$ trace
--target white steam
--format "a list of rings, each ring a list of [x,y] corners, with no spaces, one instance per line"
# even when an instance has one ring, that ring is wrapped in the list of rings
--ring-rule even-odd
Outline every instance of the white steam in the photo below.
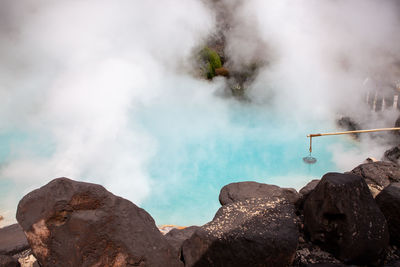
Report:
[[[4,12],[4,27],[1,31],[0,93],[2,102],[0,116],[2,133],[17,131],[34,134],[34,140],[27,140],[24,145],[17,145],[12,149],[13,157],[1,168],[0,177],[10,179],[23,188],[37,187],[52,178],[63,176],[100,182],[116,193],[139,203],[150,191],[151,183],[144,167],[149,157],[154,153],[155,145],[151,138],[141,131],[130,116],[139,105],[147,106],[152,99],[162,97],[165,90],[163,82],[172,76],[190,54],[192,50],[208,33],[213,21],[212,17],[199,1],[115,1],[35,1],[20,3],[13,1],[2,1],[0,10]],[[41,139],[53,144],[47,156],[41,151],[33,151],[30,144]],[[190,9],[197,14],[191,14]]]
[[[15,202],[24,194],[55,177],[63,176],[101,183],[116,194],[121,195],[139,204],[151,191],[155,185],[147,172],[149,160],[158,150],[158,144],[142,127],[135,114],[155,104],[173,108],[178,105],[203,107],[210,121],[196,123],[195,114],[186,121],[194,130],[175,128],[173,118],[163,123],[176,136],[195,133],[201,135],[226,124],[226,105],[230,100],[218,98],[213,92],[225,83],[220,78],[210,83],[191,76],[193,49],[201,44],[215,28],[214,11],[199,0],[132,1],[128,0],[109,1],[97,0],[70,1],[28,0],[23,3],[12,0],[2,0],[0,6],[0,133],[5,143],[9,142],[11,153],[0,167],[0,179],[9,179],[25,192],[12,192],[7,201]],[[220,0],[230,17],[231,26],[226,35],[226,52],[231,64],[237,68],[258,60],[265,62],[248,92],[253,104],[270,105],[279,111],[302,122],[325,119],[332,122],[338,113],[348,114],[374,125],[364,101],[366,90],[386,90],[399,75],[400,47],[400,15],[398,1],[358,0],[321,1],[258,0],[242,1]],[[340,166],[356,165],[369,151],[367,145],[376,141],[363,142],[363,152],[349,152],[340,147],[333,147],[334,159]],[[389,128],[398,114],[397,111],[380,118]],[[9,133],[18,133],[19,139],[6,140]],[[163,185],[176,178],[166,176]],[[373,81],[366,85],[366,77]]]

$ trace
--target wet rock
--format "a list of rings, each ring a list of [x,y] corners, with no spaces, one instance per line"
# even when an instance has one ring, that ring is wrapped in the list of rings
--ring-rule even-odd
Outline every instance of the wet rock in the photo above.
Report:
[[[157,228],[153,219],[147,212],[125,199],[114,195],[99,185],[74,181],[66,178],[59,178],[28,194],[19,202],[17,212],[17,220],[24,230],[34,255],[41,266],[182,266],[175,251],[169,244]]]
[[[379,209],[372,196],[365,181],[362,177],[351,174],[327,173],[321,180],[313,191],[304,202],[304,218],[305,230],[309,234],[311,241],[319,245],[324,249],[332,253],[339,259],[346,263],[361,264],[376,264],[380,259],[383,254],[385,249],[389,242],[389,236],[387,224],[384,216]]]
[[[400,145],[398,145],[384,152],[383,160],[388,161],[390,161],[394,163],[399,164],[400,156]]]
[[[195,226],[191,226],[183,229],[173,229],[166,234],[165,237],[170,244],[174,247],[176,251],[180,252],[182,247],[183,242],[191,237],[196,230],[200,228],[201,227]]]
[[[385,187],[389,185],[390,183],[395,182],[400,182],[400,166],[394,163],[390,162],[377,161],[379,162],[368,163],[362,164],[353,169],[350,173],[363,177],[371,190],[371,193],[375,196]]]
[[[24,233],[21,227],[17,224],[12,225],[1,228],[0,229],[0,254],[9,255],[13,255],[29,248],[29,245]]]
[[[205,266],[287,266],[291,264],[294,258],[299,236],[296,218],[294,212],[294,206],[283,198],[267,199],[255,198],[232,202],[221,207],[216,214],[213,220],[195,231],[193,235],[183,243],[182,249],[183,259],[186,266],[194,266],[198,267]]]
[[[281,188],[275,185],[272,185],[254,182],[240,182],[236,183],[232,183],[224,186],[221,190],[219,196],[219,200],[222,206],[228,204],[238,201],[245,200],[251,198],[275,198],[275,197],[287,199],[292,204],[296,203],[300,197],[299,193],[295,189],[291,188]]]
[[[8,255],[0,255],[0,266],[3,267],[20,267],[20,263],[15,259],[12,257]]]
[[[391,242],[397,245],[400,245],[400,183],[393,183],[382,190],[378,196],[376,197],[376,201],[380,209],[385,216],[388,224]]]

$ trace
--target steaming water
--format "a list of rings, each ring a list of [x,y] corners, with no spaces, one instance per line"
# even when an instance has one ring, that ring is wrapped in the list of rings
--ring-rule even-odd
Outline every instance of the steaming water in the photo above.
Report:
[[[308,141],[306,137],[307,132],[316,127],[329,128],[333,127],[324,121],[299,122],[287,115],[278,115],[265,108],[233,103],[229,107],[223,125],[213,122],[213,118],[219,115],[207,113],[207,107],[202,107],[186,109],[181,107],[150,110],[142,114],[142,126],[149,131],[158,142],[158,152],[152,159],[148,166],[148,170],[155,183],[153,189],[152,196],[141,205],[154,216],[159,224],[171,223],[183,225],[201,224],[209,221],[220,206],[218,196],[221,187],[229,183],[249,180],[291,187],[300,188],[311,179],[319,178],[328,171],[340,171],[331,160],[330,148],[337,139],[321,139],[315,142],[315,151],[314,155],[319,161],[313,165],[305,165],[301,158],[308,154]],[[339,141],[344,142],[351,146],[349,139],[344,138]],[[214,123],[212,128],[208,125]]]
[[[183,104],[174,106],[161,104],[144,108],[132,115],[132,123],[151,138],[155,144],[154,154],[147,163],[145,170],[151,180],[152,189],[149,196],[141,203],[136,203],[147,210],[155,219],[157,224],[199,225],[211,220],[219,206],[218,198],[219,190],[228,183],[243,181],[255,181],[299,189],[311,179],[319,178],[325,173],[331,171],[344,171],[337,168],[332,160],[331,147],[337,142],[352,146],[356,145],[344,137],[330,138],[315,139],[313,155],[319,160],[315,165],[304,165],[302,158],[308,154],[308,144],[307,133],[324,129],[332,129],[333,125],[323,120],[304,118],[303,122],[295,119],[289,115],[277,114],[264,107],[228,101],[221,109],[210,108],[202,105]],[[32,146],[31,150],[50,156],[52,152],[51,138],[47,139],[33,133],[22,133],[14,132],[1,136],[1,157],[4,162],[13,158],[13,149],[28,143]],[[2,202],[0,209],[7,222],[11,222],[14,216],[18,199],[34,188],[28,188],[21,183],[17,184],[3,177],[0,181],[0,190]],[[141,188],[131,188],[132,196]],[[70,177],[85,180],[85,178]]]

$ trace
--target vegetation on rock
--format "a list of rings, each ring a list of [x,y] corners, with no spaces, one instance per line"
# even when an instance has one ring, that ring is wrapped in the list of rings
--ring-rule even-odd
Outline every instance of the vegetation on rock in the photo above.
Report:
[[[215,68],[216,69],[223,67],[221,61],[220,57],[217,52],[207,46],[200,51],[202,62],[205,64],[204,73],[207,78],[207,79],[211,79],[216,76]]]

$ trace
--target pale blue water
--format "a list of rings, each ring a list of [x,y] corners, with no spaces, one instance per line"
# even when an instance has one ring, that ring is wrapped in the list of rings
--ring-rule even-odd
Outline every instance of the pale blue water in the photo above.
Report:
[[[249,105],[231,104],[224,126],[211,122],[209,126],[207,118],[212,121],[212,115],[197,110],[195,117],[184,108],[163,108],[155,110],[151,109],[141,114],[142,118],[141,123],[157,140],[159,144],[158,152],[148,165],[148,170],[152,179],[156,181],[158,185],[153,188],[154,196],[146,200],[141,206],[154,216],[158,224],[175,224],[184,225],[201,224],[210,220],[220,206],[218,199],[219,191],[223,186],[232,182],[246,181],[250,180],[290,187],[300,188],[312,179],[317,178],[330,171],[339,171],[331,159],[331,154],[328,149],[335,139],[324,139],[314,140],[315,151],[313,155],[319,160],[315,165],[307,165],[302,161],[302,157],[307,156],[309,143],[306,134],[316,129],[333,127],[324,121],[300,122],[287,115],[277,115],[265,108]],[[188,124],[181,128],[182,121]],[[154,117],[155,112],[161,116]]]
[[[155,219],[157,224],[199,225],[211,220],[219,207],[218,196],[220,190],[223,186],[232,182],[247,181],[256,181],[290,187],[300,188],[312,179],[319,178],[324,174],[331,171],[340,171],[331,160],[332,156],[329,147],[336,142],[347,142],[346,139],[322,138],[314,141],[314,155],[318,160],[316,164],[307,165],[301,159],[308,154],[308,140],[305,136],[311,132],[317,132],[322,129],[333,129],[330,122],[314,120],[307,118],[303,121],[293,118],[288,114],[278,115],[266,108],[233,102],[219,113],[202,106],[179,105],[181,106],[158,105],[135,112],[133,120],[136,125],[140,125],[142,131],[151,137],[157,144],[156,152],[145,167],[152,182],[151,194],[139,205],[147,210]],[[32,147],[29,150],[42,155],[51,155],[54,145],[50,138],[35,133],[7,132],[0,135],[0,157],[2,164],[13,158],[13,150],[28,144]],[[2,176],[0,182],[0,198],[16,185]],[[21,195],[25,188],[20,188]]]

